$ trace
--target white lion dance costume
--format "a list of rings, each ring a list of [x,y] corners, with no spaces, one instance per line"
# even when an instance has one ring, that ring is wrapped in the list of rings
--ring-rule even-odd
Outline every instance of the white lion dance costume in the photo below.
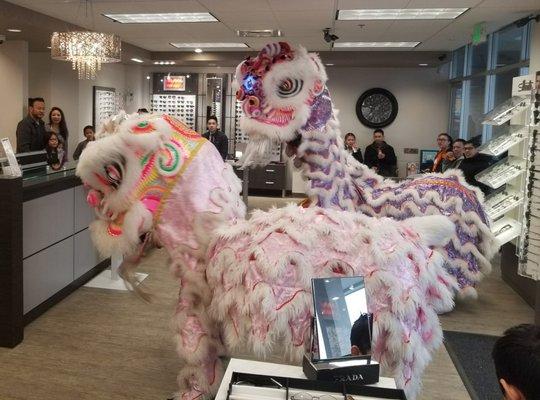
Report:
[[[385,218],[375,218],[356,212],[351,198],[351,211],[344,211],[321,200],[322,207],[304,208],[292,205],[267,212],[258,211],[248,220],[239,194],[241,186],[231,167],[224,163],[213,145],[180,122],[166,115],[134,115],[119,123],[113,119],[96,141],[90,144],[80,158],[77,172],[89,190],[88,201],[99,217],[91,226],[93,240],[103,255],[124,254],[127,260],[122,267],[122,274],[130,280],[140,252],[150,234],[170,255],[172,271],[181,289],[174,319],[178,354],[185,363],[178,376],[179,391],[175,398],[185,400],[209,398],[216,391],[222,374],[220,356],[233,355],[236,349],[249,349],[262,359],[279,341],[292,361],[299,362],[309,343],[309,322],[312,316],[311,278],[362,275],[365,279],[369,309],[374,315],[373,352],[383,369],[383,374],[394,376],[398,385],[414,400],[420,388],[422,374],[434,351],[442,343],[442,331],[435,311],[452,308],[457,282],[444,268],[444,257],[432,248],[442,249],[455,234],[454,224],[445,216],[414,217],[401,221]],[[277,84],[285,95],[296,92],[288,83],[279,84],[279,68],[299,57],[308,57],[304,50],[282,52],[284,46],[279,44],[278,50],[263,71],[276,75],[267,85]],[[283,102],[280,110],[270,112],[281,125],[267,128],[279,138],[286,121],[301,119],[301,126],[306,126],[310,111],[290,111]],[[359,168],[338,163],[328,166],[334,176],[349,179],[347,174]],[[327,92],[313,79],[299,88],[315,95]],[[338,141],[328,148],[326,154],[342,162]],[[343,195],[338,193],[334,200],[341,204]]]
[[[476,296],[476,286],[484,274],[491,272],[490,260],[498,248],[489,227],[488,219],[482,205],[483,197],[481,192],[464,181],[460,171],[451,170],[443,174],[429,174],[422,177],[399,183],[384,179],[364,165],[359,163],[344,150],[339,125],[326,84],[327,76],[322,64],[316,54],[308,54],[304,48],[293,49],[288,43],[280,42],[268,45],[253,59],[249,58],[237,67],[236,78],[238,87],[237,99],[243,102],[244,117],[241,122],[241,129],[250,135],[250,142],[242,162],[246,165],[265,163],[264,156],[273,142],[287,143],[287,151],[308,181],[307,193],[312,203],[320,207],[361,212],[373,216],[385,216],[403,220],[414,216],[433,215],[446,215],[454,222],[456,230],[450,242],[439,250],[445,255],[447,271],[457,279],[461,297]]]

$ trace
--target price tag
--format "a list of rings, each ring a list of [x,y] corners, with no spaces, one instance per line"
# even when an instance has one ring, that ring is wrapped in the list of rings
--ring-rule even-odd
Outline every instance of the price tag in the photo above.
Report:
[[[9,164],[9,166],[3,166],[4,175],[17,176],[15,177],[22,176],[22,172],[16,158],[12,147],[9,138],[2,138],[1,141],[3,148]]]

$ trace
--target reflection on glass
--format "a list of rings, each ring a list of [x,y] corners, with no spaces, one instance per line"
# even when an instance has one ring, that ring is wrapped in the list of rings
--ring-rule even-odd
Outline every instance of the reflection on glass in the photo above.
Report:
[[[462,106],[462,90],[463,82],[458,82],[460,83],[453,84],[451,88],[451,111],[450,130],[449,134],[455,138],[459,137],[460,131],[461,112]]]
[[[509,27],[495,34],[495,51],[496,49],[495,57],[496,63],[495,68],[501,67],[519,62],[521,59],[522,49],[522,45],[524,37],[524,27],[517,27],[514,25],[510,25]]]
[[[451,76],[452,78],[461,77],[464,75],[465,55],[465,51],[466,47],[464,46],[454,51],[452,58],[452,63]]]
[[[482,123],[484,115],[484,102],[486,81],[486,77],[481,77],[475,78],[470,80],[469,105],[467,112],[467,129],[466,136],[468,139],[482,134]]]
[[[344,278],[324,278],[312,280],[315,309],[315,344],[319,353],[315,357],[321,360],[332,359],[350,356],[371,355],[371,349],[372,315],[368,313],[365,287],[363,277],[348,277]]]
[[[485,71],[487,68],[487,63],[488,45],[487,40],[477,45],[471,45],[470,48],[471,57],[470,64],[470,69],[469,74],[473,75],[474,74]]]

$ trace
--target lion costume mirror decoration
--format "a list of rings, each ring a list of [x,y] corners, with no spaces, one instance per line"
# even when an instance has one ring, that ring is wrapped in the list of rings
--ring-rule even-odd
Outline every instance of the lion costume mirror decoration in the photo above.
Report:
[[[325,84],[326,76],[318,58],[301,48],[294,50],[284,43],[266,46],[256,59],[265,60],[256,66],[242,63],[237,75],[242,81],[247,119],[242,124],[253,138],[244,163],[254,162],[271,140],[288,141],[306,170],[310,170],[312,205],[306,208],[294,205],[268,211],[255,211],[248,220],[240,195],[241,185],[230,165],[224,163],[213,145],[181,122],[167,115],[119,116],[105,124],[96,141],[89,144],[79,160],[77,172],[89,190],[87,199],[98,217],[91,225],[92,239],[101,253],[107,256],[120,253],[126,257],[121,269],[122,276],[133,284],[133,270],[143,247],[150,236],[168,252],[174,277],[178,280],[180,292],[174,320],[178,353],[184,363],[178,376],[179,391],[174,398],[185,400],[209,398],[216,392],[222,373],[220,357],[247,350],[262,359],[279,345],[290,361],[299,363],[308,346],[312,311],[310,279],[314,277],[363,275],[365,280],[370,312],[374,314],[373,353],[386,375],[394,376],[398,385],[413,400],[420,390],[422,373],[443,340],[437,311],[451,309],[459,281],[444,267],[449,258],[444,249],[456,236],[456,217],[448,211],[434,216],[413,217],[402,220],[362,215],[363,207],[357,204],[367,190],[351,178],[364,179],[369,174],[368,185],[384,199],[389,184],[373,174],[362,173],[362,167],[345,158],[340,138],[331,136],[319,142],[314,132],[324,126],[337,127]],[[303,140],[321,145],[319,158],[331,157],[334,162],[327,166],[310,164],[311,149],[302,141],[296,148],[293,144],[299,130]],[[329,175],[339,182],[328,186],[329,193],[317,193],[316,188],[328,189],[323,183]],[[308,94],[299,110],[292,103],[294,95]],[[245,86],[247,70],[259,73],[251,85]],[[471,214],[480,207],[473,202]]]

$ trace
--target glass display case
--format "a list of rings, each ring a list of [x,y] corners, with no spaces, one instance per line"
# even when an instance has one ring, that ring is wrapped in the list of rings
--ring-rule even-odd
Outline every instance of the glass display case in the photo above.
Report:
[[[484,116],[483,124],[499,126],[517,116],[530,107],[530,99],[526,96],[514,96],[496,107],[490,112]]]
[[[501,245],[510,241],[514,239],[520,235],[521,231],[521,224],[516,220],[509,217],[503,217],[495,222],[492,227],[492,231],[496,239],[499,243]]]
[[[491,219],[493,221],[497,219],[512,210],[521,205],[523,201],[523,194],[516,190],[511,189],[509,190],[503,190],[499,192],[493,194],[487,197],[485,203],[486,212]]]
[[[497,189],[517,177],[525,171],[525,160],[513,156],[509,156],[498,162],[475,176],[476,180],[494,189]]]
[[[523,140],[528,137],[528,127],[524,126],[510,126],[509,124],[507,131],[494,138],[490,141],[483,145],[479,148],[479,152],[485,154],[496,157],[500,156],[502,154],[512,147],[518,144]]]

